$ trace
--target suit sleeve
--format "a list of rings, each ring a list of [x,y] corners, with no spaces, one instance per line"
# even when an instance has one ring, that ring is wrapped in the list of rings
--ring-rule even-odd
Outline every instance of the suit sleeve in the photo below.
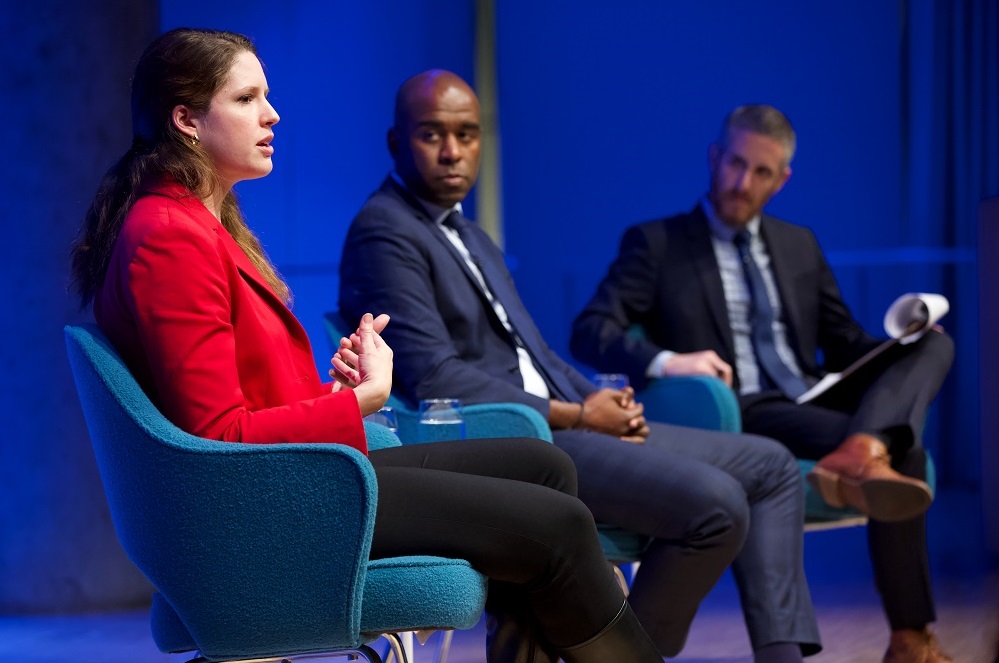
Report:
[[[462,358],[438,309],[435,297],[439,284],[435,282],[428,248],[414,235],[424,229],[404,226],[386,209],[369,206],[361,211],[352,224],[343,248],[339,304],[341,313],[351,325],[363,312],[388,313],[392,319],[382,335],[394,352],[395,378],[402,392],[415,402],[423,398],[456,397],[467,403],[498,402],[516,402],[530,406],[548,417],[549,402],[478,369]]]
[[[657,255],[663,253],[665,238],[647,226],[635,226],[627,230],[621,241],[619,254],[588,304],[573,323],[569,349],[577,359],[603,371],[625,372],[634,386],[639,387],[646,382],[645,371],[655,356],[664,349],[649,341],[642,335],[629,332],[634,325],[645,325],[654,312],[654,299],[660,270]]]
[[[233,321],[231,280],[240,278],[213,231],[177,220],[154,225],[136,244],[128,259],[125,292],[137,329],[141,352],[145,355],[158,400],[166,416],[183,430],[205,438],[252,443],[305,442],[340,442],[366,452],[366,441],[354,392],[315,393],[311,398],[274,407],[252,409],[245,404],[255,400],[242,392],[239,370],[269,370],[264,367],[238,367]],[[298,376],[281,376],[272,379],[305,380]],[[310,376],[319,384],[318,376]]]
[[[853,362],[878,345],[881,341],[865,332],[861,325],[854,319],[847,305],[843,300],[835,278],[813,234],[809,231],[819,275],[818,306],[819,304],[818,344],[822,351],[825,371],[842,371]]]

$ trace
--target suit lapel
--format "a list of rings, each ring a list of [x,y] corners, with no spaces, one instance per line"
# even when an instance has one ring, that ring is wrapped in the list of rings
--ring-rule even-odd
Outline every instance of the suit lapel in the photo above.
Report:
[[[273,291],[256,268],[221,223],[204,205],[200,200],[170,177],[146,188],[145,193],[169,197],[188,207],[195,219],[215,232],[233,260],[244,281],[248,283],[267,305],[271,307],[284,322],[295,343],[311,356],[311,346],[306,333],[300,322],[281,299]]]
[[[569,399],[575,390],[559,372],[551,369],[545,360],[544,342],[515,290],[508,282],[505,264],[495,264],[496,260],[503,261],[502,255],[498,250],[482,250],[475,256],[479,262],[478,266],[494,297],[503,307],[511,325],[530,355],[536,369],[543,375],[552,394],[564,400]],[[499,325],[503,325],[481,283],[468,265],[463,255],[436,225],[435,221],[418,199],[389,176],[381,189],[410,209],[418,220],[427,224],[429,232],[457,263],[480,298],[486,315],[492,318]],[[493,249],[492,241],[484,233],[478,238],[479,233],[475,230],[479,243],[488,242]],[[516,345],[514,338],[508,338],[512,350]],[[473,247],[465,247],[472,253]]]
[[[488,313],[493,316],[499,321],[480,282],[468,265],[464,257],[454,244],[449,240],[441,229],[437,228],[435,220],[417,198],[401,186],[390,176],[385,181],[382,186],[383,191],[411,210],[414,217],[419,221],[425,223],[430,234],[456,262],[469,281],[475,291],[482,300]]]
[[[274,310],[284,323],[296,345],[306,350],[311,354],[311,347],[306,333],[300,322],[290,310],[284,301],[277,296],[263,277],[229,233],[218,223],[215,230],[234,261],[241,276],[270,308]]]
[[[735,359],[734,344],[720,272],[712,243],[708,220],[700,206],[698,206],[691,215],[687,227],[685,253],[693,257],[694,266],[706,301],[711,314],[711,318],[715,331],[722,340],[728,357]]]

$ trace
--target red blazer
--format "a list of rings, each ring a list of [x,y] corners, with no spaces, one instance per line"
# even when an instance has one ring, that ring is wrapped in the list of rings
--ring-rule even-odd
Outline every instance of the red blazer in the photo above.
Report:
[[[334,394],[319,378],[309,341],[300,323],[271,289],[222,225],[195,196],[175,182],[166,182],[148,189],[129,211],[112,254],[107,276],[93,306],[96,319],[154,403],[178,427],[195,435],[217,440],[256,443],[301,442],[337,442],[367,452],[366,441],[356,396],[348,389]]]

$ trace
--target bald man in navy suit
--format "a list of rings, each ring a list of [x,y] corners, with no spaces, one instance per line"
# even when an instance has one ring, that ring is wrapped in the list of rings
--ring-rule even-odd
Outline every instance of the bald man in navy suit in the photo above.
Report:
[[[339,303],[343,316],[353,320],[361,309],[390,314],[392,322],[381,335],[394,350],[394,391],[414,403],[432,397],[459,397],[466,403],[518,402],[536,409],[550,423],[555,444],[572,456],[579,477],[579,496],[600,521],[647,535],[650,540],[628,600],[662,655],[675,656],[682,648],[699,603],[730,563],[739,587],[755,659],[759,663],[790,663],[820,649],[817,627],[802,564],[803,496],[794,458],[784,447],[769,439],[647,423],[630,390],[598,389],[549,349],[522,302],[499,249],[482,230],[464,216],[461,204],[475,181],[479,163],[480,108],[472,88],[451,72],[431,71],[407,80],[397,95],[395,121],[387,140],[396,168],[354,218],[343,249]]]

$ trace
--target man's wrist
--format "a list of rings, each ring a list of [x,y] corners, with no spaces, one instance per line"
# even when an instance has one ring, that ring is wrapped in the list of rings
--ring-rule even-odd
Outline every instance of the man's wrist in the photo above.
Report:
[[[549,401],[549,424],[552,429],[557,429],[566,430],[574,428],[580,417],[579,403],[563,401],[553,399]]]
[[[666,377],[666,364],[678,353],[667,350],[662,350],[655,356],[648,366],[645,373],[646,377],[653,378]]]

